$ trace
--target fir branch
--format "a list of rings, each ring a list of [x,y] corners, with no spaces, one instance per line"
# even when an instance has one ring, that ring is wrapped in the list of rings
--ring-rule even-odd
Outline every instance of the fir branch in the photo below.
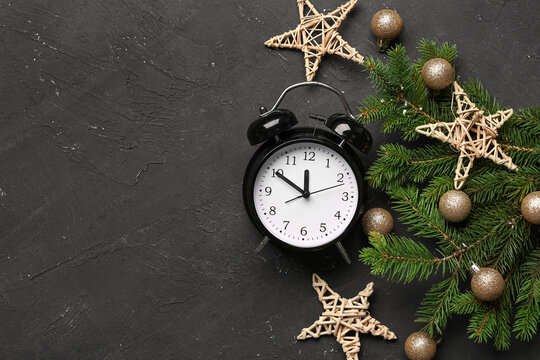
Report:
[[[399,219],[405,223],[411,225],[410,229],[416,231],[414,235],[434,238],[441,237],[448,242],[457,250],[461,250],[448,234],[447,226],[445,221],[438,211],[433,211],[437,208],[434,202],[419,196],[418,190],[410,186],[405,188],[396,188],[387,190],[388,194],[394,199],[394,209],[401,214]],[[426,223],[430,227],[425,227]]]
[[[493,337],[495,330],[497,325],[496,318],[493,307],[490,307],[484,310],[476,312],[471,316],[469,324],[467,329],[470,335],[469,338],[477,342],[481,343],[486,342]]]
[[[418,309],[416,322],[427,323],[422,330],[433,336],[436,334],[441,334],[446,325],[448,318],[452,315],[450,310],[454,299],[459,292],[457,275],[446,279],[439,283],[433,285],[428,291],[422,302],[421,307]]]
[[[457,54],[457,45],[449,45],[448,41],[438,45],[434,42],[426,39],[421,39],[417,47],[418,51],[423,58],[417,59],[417,66],[420,70],[426,62],[434,58],[442,58],[446,60],[452,64],[454,61]]]
[[[428,185],[424,189],[422,194],[427,198],[429,198],[434,201],[438,199],[446,192],[450,190],[454,189],[454,177],[446,175],[444,176],[440,176],[434,177],[430,180]]]
[[[512,306],[509,302],[510,298],[503,300],[501,298],[499,307],[496,310],[496,323],[497,325],[494,332],[494,345],[497,350],[501,351],[505,351],[509,349],[511,344],[511,328]]]
[[[391,100],[386,101],[380,97],[370,96],[365,99],[357,108],[361,113],[357,116],[357,120],[362,123],[365,124],[369,123],[383,119],[386,114],[387,109],[385,109],[388,105],[392,105],[394,101],[390,99]]]
[[[479,81],[471,80],[463,83],[462,87],[469,97],[472,102],[476,104],[479,108],[481,110],[488,114],[494,114],[498,111],[503,109],[500,104],[496,100],[491,98],[491,97],[487,91]]]
[[[369,76],[368,76],[375,88],[377,88],[380,92],[385,93],[389,93],[396,92],[392,85],[392,80],[387,67],[383,64],[381,60],[368,56],[366,60],[362,65],[370,72]]]
[[[540,132],[540,106],[529,106],[531,107],[521,108],[519,112],[520,114],[513,117],[517,120],[521,121],[526,126],[528,126],[534,129],[535,128]]]
[[[456,153],[451,152],[448,147],[440,144],[434,145],[427,145],[421,148],[409,149],[402,145],[394,144],[382,145],[378,153],[379,157],[369,170],[367,174],[367,178],[371,185],[375,187],[389,188],[402,183],[409,177],[415,182],[422,182],[430,178],[453,170],[458,157]],[[390,167],[394,171],[387,171]]]
[[[458,155],[445,144],[430,145],[414,148],[393,144],[381,145],[377,159],[369,169],[366,177],[370,184],[385,191],[391,198],[394,209],[400,214],[399,218],[418,237],[436,239],[436,257],[422,243],[401,237],[370,234],[371,248],[364,248],[360,254],[360,259],[371,267],[372,273],[382,275],[394,281],[408,283],[414,280],[423,280],[437,273],[449,276],[428,291],[417,313],[418,321],[426,323],[424,330],[433,335],[442,332],[451,314],[470,314],[469,335],[476,343],[491,340],[498,350],[509,349],[512,330],[518,339],[530,340],[536,332],[540,321],[540,249],[533,250],[539,241],[536,229],[526,222],[520,213],[519,204],[526,194],[540,189],[540,109],[536,106],[522,109],[499,128],[497,141],[520,170],[514,173],[489,160],[477,159],[464,188],[473,201],[473,209],[467,220],[458,225],[447,223],[438,212],[437,202],[443,193],[453,188],[453,178]],[[455,119],[449,90],[439,94],[436,101],[432,99],[422,81],[420,71],[425,62],[435,57],[445,58],[452,63],[456,55],[456,45],[442,44],[422,40],[418,47],[421,58],[412,65],[403,46],[399,45],[388,51],[387,63],[369,58],[365,65],[377,93],[361,102],[359,121],[365,123],[382,119],[381,132],[398,131],[404,141],[412,141],[420,137],[414,129],[419,125],[432,122],[449,122]],[[497,301],[489,303],[480,302],[469,292],[459,293],[458,280],[468,277],[468,268],[472,262],[497,268],[506,276],[506,286],[502,296]],[[473,102],[486,113],[493,114],[504,108],[488,94],[480,82],[471,80],[461,85]],[[511,329],[511,317],[517,307],[516,319]]]
[[[360,253],[360,258],[366,264],[371,266],[371,273],[375,275],[384,275],[392,281],[408,283],[412,282],[416,278],[420,281],[427,278],[435,271],[442,260],[434,257],[427,248],[423,245],[406,238],[390,235],[384,236],[377,233],[370,233],[369,241],[373,248],[366,247]],[[443,261],[451,260],[449,258]]]
[[[496,170],[477,175],[473,173],[470,180],[466,183],[466,191],[474,203],[485,203],[490,202],[498,198],[514,198],[517,193],[521,193],[525,189],[529,189],[530,185],[535,183],[535,178],[521,172],[513,173],[501,170],[497,171]]]
[[[521,261],[529,251],[533,250],[535,245],[528,233],[527,226],[516,209],[513,213],[514,218],[512,220],[499,227],[499,231],[501,232],[498,237],[498,241],[491,246],[492,254],[497,254],[490,262],[491,267],[497,268],[502,273],[507,273]],[[512,210],[508,210],[510,214],[512,214]]]
[[[536,248],[525,260],[521,269],[521,280],[519,284],[519,290],[517,298],[517,302],[518,306],[513,329],[516,334],[516,338],[523,340],[530,341],[536,333],[540,319],[540,249]]]
[[[460,294],[453,299],[453,303],[451,309],[452,312],[456,314],[471,314],[482,311],[486,311],[487,307],[486,303],[476,297],[471,291],[469,291]]]
[[[515,271],[511,271],[505,280],[506,284],[503,293],[494,305],[495,309],[496,320],[497,326],[494,332],[493,339],[494,345],[497,350],[503,350],[505,351],[509,349],[511,344],[511,321],[513,310],[512,290],[513,284],[519,280],[519,276]]]
[[[539,150],[537,149],[531,148],[527,148],[511,145],[499,143],[499,144],[502,148],[515,150],[519,151],[534,152]]]

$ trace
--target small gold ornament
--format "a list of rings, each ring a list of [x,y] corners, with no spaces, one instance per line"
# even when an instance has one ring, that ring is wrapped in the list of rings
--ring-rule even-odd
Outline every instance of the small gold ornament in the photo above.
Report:
[[[457,190],[450,190],[441,197],[439,201],[439,210],[441,214],[447,221],[452,222],[460,222],[467,218],[471,210],[472,206],[471,201],[469,197],[465,192]]]
[[[521,204],[521,212],[526,221],[532,224],[536,225],[540,224],[540,191],[536,191],[526,195]]]
[[[373,33],[377,38],[377,47],[380,52],[384,52],[387,48],[390,42],[396,38],[401,32],[403,23],[400,15],[396,11],[388,9],[384,9],[377,12],[373,17],[371,23],[371,28]]]
[[[471,280],[471,288],[476,297],[484,301],[492,301],[498,299],[504,290],[505,282],[500,272],[495,269],[487,267],[483,268],[479,268],[474,264],[472,268],[474,274]]]
[[[367,236],[371,232],[376,232],[385,235],[389,234],[393,228],[393,219],[391,214],[386,210],[382,208],[372,208],[363,215],[362,222],[363,231]]]
[[[413,360],[429,360],[433,359],[436,353],[437,347],[436,341],[426,333],[421,331],[410,334],[405,343],[405,352],[408,359]]]
[[[324,310],[319,319],[307,328],[302,329],[301,333],[297,337],[298,340],[304,340],[308,338],[318,338],[323,335],[334,335],[345,353],[347,360],[358,360],[358,354],[360,350],[360,345],[359,333],[383,337],[386,340],[392,340],[397,338],[395,334],[387,327],[371,316],[368,310],[370,305],[367,298],[373,293],[373,282],[369,283],[364,290],[360,291],[354,298],[344,298],[330,288],[328,284],[316,274],[313,274],[312,285],[317,292],[319,301],[323,304]]]
[[[322,57],[326,54],[335,54],[358,63],[362,65],[364,57],[359,54],[357,50],[348,44],[337,31],[341,23],[356,4],[358,0],[350,0],[333,11],[326,14],[322,14],[318,12],[309,0],[298,0],[297,3],[300,15],[300,24],[294,29],[286,32],[281,35],[275,36],[265,42],[266,46],[271,47],[293,49],[301,50],[304,54],[306,78],[309,82],[313,79],[321,61]]]
[[[427,87],[433,90],[441,90],[449,86],[452,82],[454,78],[454,71],[451,64],[447,60],[440,58],[433,58],[426,62],[422,68],[422,78],[424,82]]]
[[[453,148],[460,152],[454,179],[454,187],[458,190],[462,187],[470,172],[475,158],[487,158],[498,164],[506,166],[510,170],[519,170],[510,157],[503,152],[496,139],[498,130],[513,114],[513,109],[501,111],[486,116],[468,97],[462,88],[454,81],[453,96],[457,105],[457,116],[453,122],[442,122],[430,123],[416,127],[418,133],[449,143]]]

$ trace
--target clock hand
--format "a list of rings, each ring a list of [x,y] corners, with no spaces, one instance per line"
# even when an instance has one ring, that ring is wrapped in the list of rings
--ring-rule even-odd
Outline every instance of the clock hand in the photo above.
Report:
[[[331,189],[337,187],[345,185],[344,183],[340,183],[342,184],[335,185],[318,190],[310,193],[310,195]],[[299,198],[303,197],[303,195],[301,195],[286,201],[285,203],[288,203]]]
[[[310,194],[309,189],[309,171],[307,168],[304,172],[304,190],[303,192],[308,195],[305,197],[309,197]]]
[[[281,172],[276,172],[276,176],[279,178],[280,178],[286,182],[288,184],[298,191],[302,194],[300,197],[303,197],[305,193],[304,194],[304,190],[295,184],[290,180],[284,176]]]
[[[345,185],[344,183],[340,183],[342,184],[335,185],[325,188],[321,189],[311,193],[312,194],[317,193],[331,189],[337,187]]]

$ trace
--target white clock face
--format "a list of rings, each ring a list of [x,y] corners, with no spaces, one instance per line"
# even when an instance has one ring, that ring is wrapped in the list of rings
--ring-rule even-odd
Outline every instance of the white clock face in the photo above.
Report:
[[[352,221],[358,206],[359,189],[357,180],[351,166],[339,153],[328,147],[318,143],[306,141],[291,144],[278,149],[263,163],[256,177],[253,190],[254,205],[258,216],[265,228],[276,238],[295,247],[312,248],[324,245],[338,238],[346,229]]]

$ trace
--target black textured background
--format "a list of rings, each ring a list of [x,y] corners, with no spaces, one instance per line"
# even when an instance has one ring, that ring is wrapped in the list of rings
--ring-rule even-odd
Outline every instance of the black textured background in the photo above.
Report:
[[[244,168],[255,149],[248,146],[244,132],[261,105],[270,105],[285,86],[305,79],[301,52],[265,49],[263,41],[298,25],[296,1],[93,0],[1,1],[0,13],[0,359],[345,359],[333,337],[296,343],[295,338],[301,328],[314,321],[322,309],[310,284],[312,272],[317,271],[340,293],[350,297],[373,279],[372,314],[395,331],[399,339],[393,342],[362,335],[361,359],[402,359],[404,339],[421,325],[413,323],[415,311],[431,281],[407,286],[391,284],[370,275],[368,268],[356,262],[347,267],[333,249],[311,255],[293,253],[268,245],[257,257],[250,254],[261,238],[247,218],[241,199],[241,184]],[[361,0],[339,31],[362,54],[377,54],[369,24],[373,14],[385,6],[399,11],[405,23],[400,40],[415,58],[414,46],[421,37],[458,43],[459,55],[456,64],[461,79],[478,78],[503,104],[516,108],[539,102],[539,1],[507,1],[373,1]],[[465,318],[455,317],[448,325],[437,359],[529,359],[540,350],[538,339],[531,343],[515,342],[510,353],[496,353],[490,345],[475,345],[467,339]],[[359,65],[334,56],[326,56],[315,79],[340,87],[353,105],[373,91]],[[340,110],[337,100],[321,91],[307,89],[284,103],[302,118],[310,111],[324,113]],[[367,242],[359,231],[344,244],[353,255]],[[318,10],[332,10],[345,0],[313,0]],[[384,195],[371,191],[367,206],[389,206]],[[375,148],[397,137],[379,135],[377,125],[372,126]],[[375,150],[365,160],[368,165],[375,159]],[[396,225],[396,233],[405,234],[404,226]]]

